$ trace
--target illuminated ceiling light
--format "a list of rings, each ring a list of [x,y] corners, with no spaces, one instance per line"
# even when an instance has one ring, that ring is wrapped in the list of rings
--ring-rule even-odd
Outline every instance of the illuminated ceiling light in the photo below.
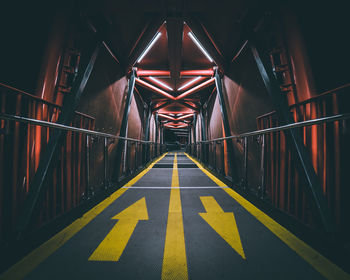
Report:
[[[161,34],[159,31],[156,36],[154,38],[142,53],[138,59],[137,62],[138,64],[141,61],[148,52],[159,38],[161,35]]]
[[[170,116],[160,113],[158,113],[158,116],[166,118],[172,120],[176,120],[174,117]]]
[[[182,124],[177,126],[175,125],[168,124],[164,124],[165,127],[173,128],[176,129],[188,127],[188,124]]]
[[[173,91],[173,89],[161,81],[153,77],[149,77],[149,79],[150,79],[161,86],[171,91]]]
[[[205,70],[184,70],[180,72],[180,76],[182,77],[183,76],[213,76],[214,74],[214,73],[213,69],[209,69]]]
[[[191,114],[187,114],[180,117],[176,118],[176,120],[180,120],[190,117],[194,115],[194,113],[189,113]]]
[[[138,78],[135,78],[136,82],[143,86],[144,86],[154,91],[155,92],[160,94],[170,99],[175,100],[175,97],[164,91],[144,81]]]
[[[178,89],[179,91],[185,88],[186,88],[191,85],[202,78],[201,77],[200,75],[199,77],[197,77],[193,79],[187,83],[182,86]]]
[[[190,37],[202,52],[208,59],[211,62],[213,62],[213,59],[211,57],[204,48],[198,40],[194,35],[192,32],[189,32],[188,34]]]
[[[170,71],[158,70],[146,70],[138,69],[137,72],[137,76],[139,77],[146,76],[161,76],[170,77]]]
[[[187,91],[176,97],[176,100],[179,100],[190,94],[191,94],[209,85],[212,83],[214,83],[215,79],[216,78],[212,78],[192,88]]]

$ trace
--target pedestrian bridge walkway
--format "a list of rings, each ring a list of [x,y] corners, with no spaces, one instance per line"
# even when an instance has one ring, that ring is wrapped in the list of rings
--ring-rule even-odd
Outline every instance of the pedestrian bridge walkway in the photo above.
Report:
[[[350,279],[348,275],[339,268],[254,206],[206,170],[195,160],[185,153],[166,153],[156,160],[146,169],[110,196],[5,272],[0,279],[189,279]]]

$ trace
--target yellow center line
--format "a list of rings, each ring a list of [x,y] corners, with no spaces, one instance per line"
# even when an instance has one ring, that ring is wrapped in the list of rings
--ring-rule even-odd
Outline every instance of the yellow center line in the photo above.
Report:
[[[177,154],[175,153],[173,169],[171,190],[170,194],[169,209],[165,242],[162,271],[162,280],[176,279],[177,280],[187,280],[188,278],[187,259],[186,254],[184,232],[183,222],[181,201],[179,185],[179,179],[177,165]]]
[[[339,279],[350,280],[350,275],[345,272],[340,268],[294,235],[252,204],[230,188],[223,188],[224,191],[235,200],[266,227],[282,241],[294,251],[317,271],[328,279],[341,280]],[[187,154],[185,155],[190,159],[210,178],[219,186],[224,187],[227,185],[221,181],[207,170],[196,160]]]
[[[71,224],[58,233],[26,256],[20,261],[11,267],[0,276],[0,280],[16,280],[22,279],[41,263],[69,240],[105,209],[110,205],[118,198],[128,190],[128,188],[121,188],[108,197]],[[130,186],[136,183],[140,179],[159,161],[167,154],[164,154],[153,162],[150,166],[141,172],[124,186]]]

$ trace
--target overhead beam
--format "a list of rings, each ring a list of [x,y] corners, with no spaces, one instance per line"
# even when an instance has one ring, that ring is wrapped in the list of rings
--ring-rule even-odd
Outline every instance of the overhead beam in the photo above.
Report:
[[[111,32],[111,27],[110,23],[106,20],[104,16],[100,15],[99,18],[95,17],[95,22],[86,15],[82,15],[85,20],[88,27],[93,33],[97,33],[103,45],[108,52],[115,61],[116,62],[121,65],[122,69],[123,67],[124,69],[126,60],[123,60],[123,51],[121,47],[114,44],[109,40]]]
[[[175,100],[179,100],[184,98],[185,97],[194,93],[205,88],[206,87],[210,86],[210,85],[215,83],[215,78],[212,78],[208,80],[186,91],[175,98]]]
[[[170,120],[172,121],[168,120],[170,121],[162,122],[163,124],[166,123],[172,124],[175,123],[173,124],[182,123],[189,124],[190,122],[189,121],[181,120]]]
[[[175,100],[175,97],[171,95],[163,90],[156,87],[151,84],[144,81],[138,78],[136,78],[136,82],[140,85],[148,89],[152,90],[152,91],[161,95],[169,99],[174,100]]]
[[[182,59],[182,51],[183,29],[183,19],[180,17],[168,17],[166,21],[168,36],[168,55],[169,65],[171,77],[174,81],[175,88],[177,88],[180,76],[181,65]]]
[[[180,72],[180,77],[193,76],[213,76],[214,74],[214,70],[212,69],[208,69],[206,70],[185,70]]]
[[[184,101],[179,100],[175,102],[178,103],[184,106],[193,110],[194,111],[199,112],[199,108],[193,106],[189,104],[185,101]]]
[[[171,101],[167,101],[165,102],[160,105],[156,106],[153,108],[152,109],[152,113],[157,111],[163,108],[165,108],[174,103]]]
[[[224,72],[225,68],[225,61],[222,55],[220,54],[215,46],[215,42],[213,42],[212,38],[209,37],[207,32],[203,27],[203,26],[198,19],[194,16],[189,16],[185,18],[185,20],[187,24],[193,32],[194,34],[203,46],[205,49],[213,59],[219,68],[220,70]]]
[[[150,77],[148,76],[157,77],[170,77],[170,71],[160,70],[149,70],[137,69],[137,76],[140,77]]]
[[[135,65],[137,60],[156,34],[159,29],[163,23],[164,22],[164,18],[159,16],[157,17],[152,17],[143,31],[139,36],[136,41],[129,55],[128,62],[128,68],[130,68]]]

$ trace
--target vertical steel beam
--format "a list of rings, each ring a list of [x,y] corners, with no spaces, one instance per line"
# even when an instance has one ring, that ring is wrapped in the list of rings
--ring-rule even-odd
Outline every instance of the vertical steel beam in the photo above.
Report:
[[[197,157],[197,141],[196,137],[197,139],[196,130],[197,114],[194,114],[193,119],[193,136],[194,140],[193,138],[194,146],[194,156]]]
[[[124,108],[123,116],[119,136],[122,137],[126,137],[128,124],[128,120],[130,109],[130,107],[134,91],[136,72],[135,68],[134,70],[133,68],[131,76],[128,82],[128,90]],[[119,183],[120,173],[121,159],[125,140],[123,140],[119,139],[118,141],[116,153],[115,167],[115,171],[113,177],[113,182],[118,184]]]
[[[299,164],[297,164],[304,175],[308,183],[308,191],[312,196],[324,227],[327,232],[335,232],[335,223],[323,193],[316,173],[314,169],[310,158],[300,136],[294,128],[285,133],[290,143]],[[268,58],[264,54],[261,47],[257,44],[251,42],[250,45],[256,64],[267,91],[273,103],[280,121],[282,125],[294,123],[287,101],[281,94],[280,89],[272,71],[272,67],[268,67]]]
[[[197,118],[197,114],[194,114],[193,119],[193,126],[194,132],[193,130],[194,139],[194,143],[198,142],[196,140],[196,135],[197,137],[196,132],[196,126]]]
[[[205,114],[203,112],[203,107],[200,109],[201,125],[202,141],[206,141],[207,139],[206,131],[206,127]],[[201,143],[201,161],[205,163],[207,163],[206,158],[206,143]]]
[[[243,167],[244,172],[243,176],[243,189],[246,190],[247,190],[248,186],[248,137],[244,137],[244,169]]]
[[[261,199],[264,199],[265,197],[266,188],[265,179],[265,162],[266,164],[265,155],[265,149],[266,135],[264,134],[262,135],[261,136],[261,160],[260,164],[261,182]]]
[[[152,114],[151,107],[151,106],[149,103],[147,107],[146,117],[145,128],[144,139],[145,141],[149,141],[150,133],[150,122]],[[146,164],[147,153],[149,152],[149,144],[145,144],[147,143],[141,145],[144,145],[143,153],[143,157],[144,161],[143,164]]]
[[[105,190],[107,190],[109,186],[108,173],[108,145],[109,143],[108,138],[105,137],[103,140],[104,144],[103,156],[104,168],[104,175],[103,186]]]
[[[155,142],[156,144],[158,141],[158,137],[159,139],[158,135],[159,131],[158,130],[159,124],[158,113],[155,113],[155,125],[156,129]]]
[[[65,131],[56,129],[53,133],[42,157],[30,187],[30,190],[26,200],[24,203],[23,210],[19,218],[17,225],[17,229],[19,233],[24,232],[29,225],[40,196],[44,190],[46,178],[53,163],[55,155],[63,143],[63,138],[66,134]],[[100,43],[98,42],[97,37],[90,43],[82,57],[79,71],[70,94],[65,97],[60,115],[59,116],[57,123],[66,125],[70,125],[81,96],[84,90],[94,66],[100,47]]]
[[[215,78],[216,88],[218,93],[221,112],[224,126],[225,134],[226,137],[231,136],[231,132],[229,123],[227,110],[225,105],[225,101],[223,91],[222,82],[217,68],[215,72]],[[226,140],[227,142],[228,159],[230,167],[233,185],[239,183],[239,181],[236,168],[235,167],[235,161],[233,144],[232,140]]]

